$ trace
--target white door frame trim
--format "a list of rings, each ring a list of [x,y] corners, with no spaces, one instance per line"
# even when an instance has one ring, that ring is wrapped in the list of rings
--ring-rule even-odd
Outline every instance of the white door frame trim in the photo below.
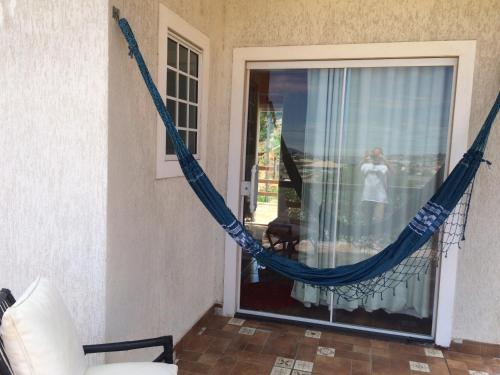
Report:
[[[227,193],[226,202],[238,218],[241,212],[240,184],[242,180],[244,143],[246,96],[246,73],[247,63],[279,61],[339,60],[375,59],[456,58],[457,62],[450,156],[450,171],[461,158],[467,148],[476,41],[431,41],[429,42],[407,42],[360,44],[291,46],[235,48],[233,52],[232,82]],[[435,343],[441,346],[448,347],[451,343],[454,312],[454,303],[458,254],[458,249],[450,249],[447,258],[442,259],[435,336]],[[230,237],[226,235],[225,244],[224,293],[223,314],[230,316],[234,315],[238,309],[240,252],[236,244]]]

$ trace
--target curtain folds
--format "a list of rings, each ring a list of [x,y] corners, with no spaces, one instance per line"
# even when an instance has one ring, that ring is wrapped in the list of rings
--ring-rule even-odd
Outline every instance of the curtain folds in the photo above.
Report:
[[[453,72],[450,67],[387,67],[381,68],[326,69],[312,69],[308,71],[308,90],[304,145],[305,159],[303,169],[301,239],[298,247],[299,261],[313,267],[326,268],[356,263],[376,254],[394,240],[414,214],[434,193],[443,180],[448,143],[448,128]],[[428,317],[432,314],[433,276],[431,272],[419,279],[411,278],[408,283],[377,297],[369,299],[363,307],[370,312],[380,308],[392,313],[405,313],[420,317]],[[291,296],[307,305],[312,304],[330,305],[329,293],[296,281]],[[353,310],[361,306],[359,301],[334,300],[334,308]],[[348,76],[343,87],[343,72]]]

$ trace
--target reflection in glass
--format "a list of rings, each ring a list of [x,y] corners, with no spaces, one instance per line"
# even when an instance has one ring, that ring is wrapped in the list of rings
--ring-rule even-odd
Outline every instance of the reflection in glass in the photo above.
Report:
[[[190,133],[189,131],[189,136],[188,147],[190,152],[194,154],[198,153],[197,152],[197,132],[195,132],[191,131]]]
[[[172,118],[175,123],[176,121],[176,103],[174,100],[168,99],[167,98],[166,108],[168,112]]]
[[[178,130],[178,132],[183,142],[186,144],[187,138],[187,131],[185,130]]]
[[[244,202],[244,219],[246,227],[270,250],[313,267],[325,268],[355,263],[376,254],[393,241],[409,220],[436,190],[444,178],[448,146],[449,118],[453,73],[453,67],[428,66],[424,67],[403,67],[323,69],[256,70],[250,72],[248,102],[245,180],[250,180],[252,165],[259,165],[258,179],[257,210],[251,212],[247,197]],[[436,269],[432,268],[426,275],[362,303],[339,300],[329,292],[287,279],[258,265],[244,254],[242,258],[240,308],[322,320],[426,334],[431,334]]]
[[[175,68],[177,67],[177,43],[173,40],[169,38],[168,37],[167,50],[167,64]]]
[[[167,72],[167,95],[169,96],[176,97],[177,90],[176,73],[175,71],[168,69]]]
[[[189,101],[193,103],[197,103],[198,101],[198,81],[197,81],[193,79],[189,79]]]
[[[178,105],[178,115],[177,126],[180,127],[186,127],[187,123],[187,106],[185,103],[179,102]]]
[[[185,47],[181,45],[179,45],[179,69],[182,71],[187,73],[188,69],[188,49]]]
[[[189,108],[189,128],[194,129],[198,128],[197,127],[197,107],[193,105],[190,105]]]
[[[198,77],[198,54],[192,51],[190,51],[190,71],[189,73],[193,76]]]
[[[184,74],[179,74],[179,91],[178,98],[183,100],[187,100],[187,96],[188,88],[187,86],[188,82],[187,76],[183,75]]]

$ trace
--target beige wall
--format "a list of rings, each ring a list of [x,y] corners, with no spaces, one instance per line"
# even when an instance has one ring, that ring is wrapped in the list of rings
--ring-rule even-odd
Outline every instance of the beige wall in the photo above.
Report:
[[[115,25],[110,26],[109,134],[108,251],[107,276],[107,335],[109,339],[128,338],[170,332],[178,339],[210,305],[222,299],[222,282],[224,255],[223,235],[195,198],[182,178],[155,181],[155,113],[134,62],[126,56],[126,47]],[[424,0],[417,2],[393,0],[378,1],[284,0],[189,0],[163,0],[168,7],[207,35],[211,42],[210,111],[208,122],[208,174],[224,194],[226,188],[232,58],[233,47],[258,46],[473,39],[478,41],[471,121],[471,137],[475,134],[497,92],[500,81],[500,45],[494,33],[500,28],[500,4],[499,0],[463,1]],[[500,207],[500,194],[492,194],[500,179],[500,168],[481,169],[477,183],[466,244],[460,256],[453,336],[489,342],[500,342],[500,294],[496,292],[500,277],[496,269],[500,263],[500,253],[495,246],[500,221],[494,217]],[[154,78],[157,70],[157,1],[110,0],[110,4],[119,6],[133,27]],[[493,130],[488,157],[498,166],[500,157],[491,146],[499,142],[500,130],[498,126]]]
[[[223,236],[190,189],[183,177],[155,180],[156,112],[134,61],[128,57],[126,44],[117,25],[111,24],[109,35],[110,55],[109,76],[109,159],[107,291],[106,331],[108,339],[128,339],[170,333],[177,342],[186,332],[214,303],[222,299],[222,253],[213,250],[222,246]],[[216,60],[222,47],[223,20],[222,2],[212,0],[186,1],[164,1],[171,9],[209,37],[211,42],[211,81],[215,83]],[[124,0],[109,2],[120,8],[122,16],[127,18],[133,28],[145,59],[155,80],[157,72],[158,18],[158,1]],[[207,167],[210,176],[219,168],[211,154],[217,142],[209,139]],[[209,132],[217,130],[212,112],[208,120]],[[216,84],[212,84],[209,105],[214,106]],[[145,353],[127,354],[133,358],[147,358]],[[121,358],[117,355],[110,360]]]
[[[154,78],[157,70],[157,22],[158,0],[79,1],[46,0],[43,7],[20,1],[1,1],[1,5],[17,4],[12,14],[6,6],[1,25],[0,94],[0,258],[6,260],[0,263],[0,286],[10,286],[18,295],[39,273],[54,279],[66,299],[84,342],[134,338],[173,332],[176,342],[214,302],[221,302],[224,255],[223,235],[190,191],[183,178],[155,180],[155,112],[133,60],[128,59],[125,43],[114,22],[108,26],[109,5],[117,5],[133,26]],[[500,4],[499,0],[402,2],[394,0],[377,1],[275,0],[160,0],[209,37],[211,42],[211,60],[207,172],[220,190],[226,191],[232,53],[233,47],[433,40],[476,39],[478,44],[471,119],[471,137],[476,133],[500,85],[500,44],[494,33],[500,29]],[[499,343],[500,285],[498,238],[500,195],[495,192],[500,180],[500,154],[492,147],[500,142],[500,127],[494,127],[487,157],[495,163],[491,169],[483,168],[478,177],[465,246],[460,255],[454,336]],[[133,359],[147,358],[145,353],[129,354]]]
[[[51,279],[61,291],[75,320],[83,343],[102,342],[104,335],[104,268],[106,244],[107,126],[107,5],[98,0],[75,1],[45,0],[42,6],[34,1],[0,1],[4,8],[0,21],[0,287],[10,287],[18,297],[39,274]]]
[[[217,122],[220,126],[218,133],[219,143],[228,145],[228,133],[229,115],[224,104],[229,102],[232,49],[236,47],[257,46],[354,43],[441,40],[477,40],[477,47],[470,132],[470,140],[475,135],[497,94],[500,84],[500,42],[497,34],[500,29],[500,0],[461,1],[437,0],[406,1],[396,0],[367,0],[361,1],[333,0],[226,0],[226,6],[223,60],[218,61],[224,73],[218,83],[219,103],[217,107],[220,116]],[[500,283],[499,219],[500,196],[497,192],[500,181],[500,153],[494,148],[500,141],[500,127],[497,119],[497,126],[493,129],[487,156],[494,163],[491,169],[482,167],[476,185],[465,245],[460,254],[455,310],[454,337],[500,343],[500,294],[498,290]],[[219,148],[216,157],[224,172],[227,163],[227,149]],[[223,179],[222,172],[216,176]]]

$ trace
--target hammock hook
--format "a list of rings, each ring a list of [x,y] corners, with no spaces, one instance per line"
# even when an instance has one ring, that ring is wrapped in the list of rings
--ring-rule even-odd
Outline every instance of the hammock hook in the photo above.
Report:
[[[114,5],[112,8],[112,18],[115,19],[116,22],[119,22],[120,16],[120,11],[118,7],[117,9]]]

